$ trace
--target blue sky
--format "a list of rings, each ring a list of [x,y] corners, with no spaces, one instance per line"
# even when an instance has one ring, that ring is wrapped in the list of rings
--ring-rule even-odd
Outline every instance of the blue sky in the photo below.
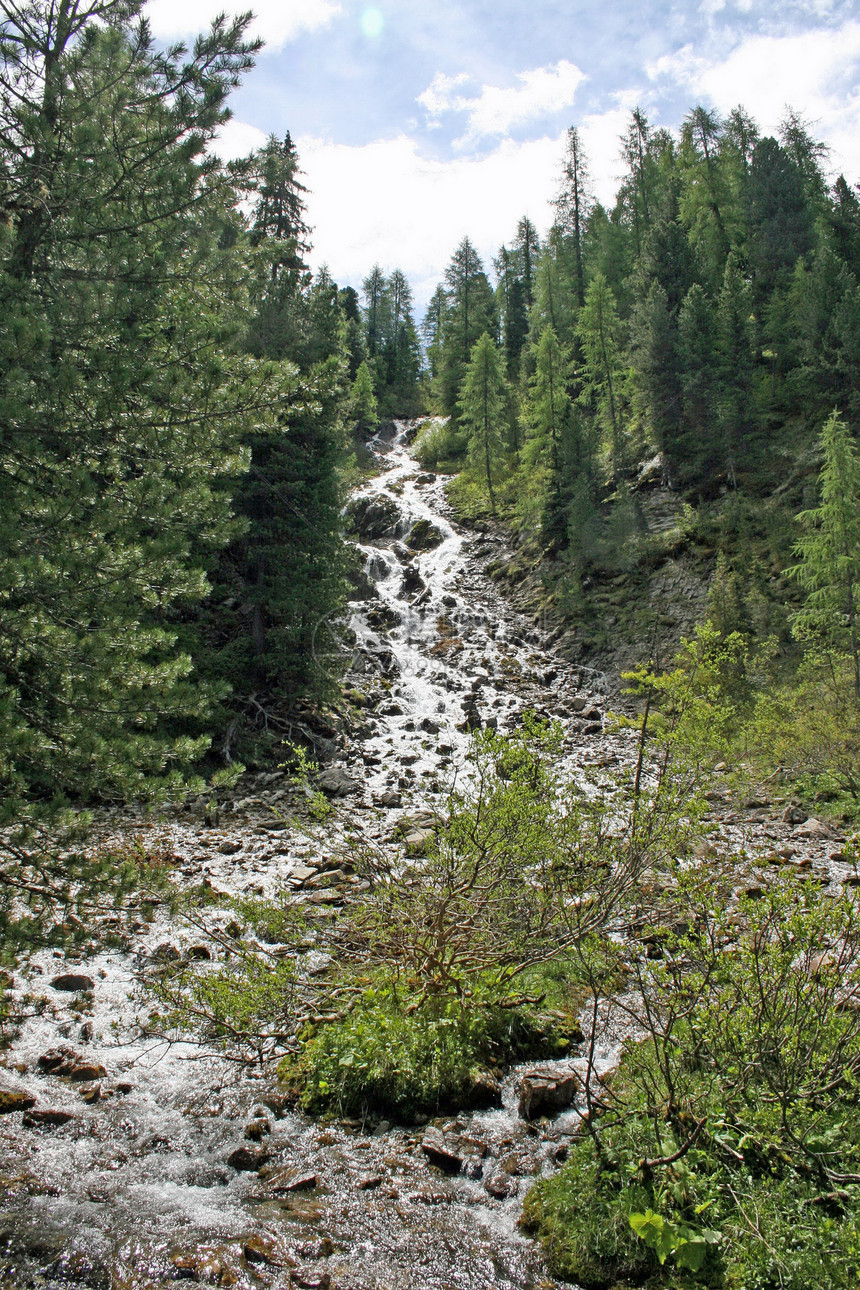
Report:
[[[256,0],[254,28],[268,41],[255,69],[232,100],[234,116],[219,145],[225,155],[242,155],[272,133],[294,135],[305,172],[316,265],[325,261],[338,282],[357,286],[374,262],[404,269],[422,307],[460,239],[468,234],[488,261],[503,240],[511,240],[518,217],[527,213],[542,231],[548,225],[567,125],[580,127],[598,196],[610,202],[619,173],[618,142],[632,107],[639,103],[654,125],[675,129],[698,101],[723,112],[742,102],[766,132],[775,131],[788,105],[805,116],[815,134],[831,147],[830,168],[855,184],[860,178],[860,11],[854,0],[701,0],[697,5],[661,0],[585,3],[580,0],[357,0]],[[150,0],[146,10],[158,38],[175,39],[202,29],[230,0]]]

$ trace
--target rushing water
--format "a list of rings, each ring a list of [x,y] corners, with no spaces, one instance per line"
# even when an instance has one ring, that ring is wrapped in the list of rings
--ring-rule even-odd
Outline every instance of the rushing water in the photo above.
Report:
[[[522,1197],[536,1174],[554,1168],[565,1136],[576,1130],[576,1113],[563,1115],[547,1130],[532,1130],[516,1117],[515,1073],[506,1081],[503,1109],[460,1116],[442,1126],[462,1147],[469,1166],[455,1178],[440,1174],[421,1151],[421,1126],[321,1125],[283,1110],[272,1081],[191,1047],[148,1040],[140,1022],[151,1005],[137,993],[138,977],[201,939],[200,929],[175,925],[157,912],[134,928],[129,947],[72,961],[46,951],[15,982],[32,1015],[6,1059],[0,1087],[31,1093],[38,1109],[68,1113],[66,1123],[24,1125],[20,1111],[0,1116],[0,1286],[87,1284],[141,1290],[185,1279],[222,1285],[335,1286],[343,1290],[526,1290],[551,1286],[535,1246],[516,1231]],[[481,568],[505,550],[492,534],[464,535],[450,520],[441,480],[419,471],[406,446],[406,425],[393,438],[375,443],[381,470],[356,500],[379,503],[396,518],[362,547],[376,594],[351,603],[352,685],[373,697],[360,732],[342,735],[338,759],[356,786],[349,807],[380,840],[388,836],[402,809],[431,802],[465,750],[469,724],[488,722],[509,729],[525,706],[561,717],[583,745],[599,731],[600,677],[585,678],[542,646],[538,627],[510,611]],[[266,892],[323,860],[317,848],[278,820],[272,810],[285,795],[277,776],[259,777],[216,829],[178,810],[156,826],[139,820],[112,820],[103,827],[137,831],[170,853],[179,882],[204,874],[217,890]],[[255,1172],[235,1170],[226,1158],[247,1141],[244,1129],[253,1119],[269,1121],[261,1145],[304,1186],[276,1193]],[[39,1057],[63,1044],[107,1072],[84,1085],[39,1070]],[[84,972],[94,983],[92,994],[65,994],[50,986],[57,973]],[[496,1198],[484,1186],[502,1162],[517,1194]],[[409,544],[420,520],[434,545],[415,550]],[[322,623],[318,638],[323,658],[330,627]]]

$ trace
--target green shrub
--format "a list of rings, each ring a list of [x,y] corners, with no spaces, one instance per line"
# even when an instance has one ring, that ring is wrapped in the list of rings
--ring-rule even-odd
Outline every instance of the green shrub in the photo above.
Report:
[[[454,418],[442,419],[437,418],[426,421],[414,443],[412,451],[421,466],[428,470],[457,469],[465,459],[468,437],[465,431]]]
[[[569,1048],[570,1038],[558,1021],[528,1010],[463,1005],[448,997],[418,1007],[383,984],[379,989],[368,987],[356,1008],[343,1019],[320,1027],[308,1037],[299,1056],[285,1058],[278,1072],[303,1109],[316,1113],[359,1115],[374,1111],[407,1120],[420,1113],[431,1114],[481,1104],[487,1088],[479,1078],[517,1060],[557,1057]]]
[[[860,1018],[860,922],[854,901],[781,876],[766,892],[732,899],[731,884],[711,879],[704,866],[688,866],[677,874],[674,898],[678,916],[674,931],[664,926],[659,958],[634,959],[628,1013],[643,1041],[627,1044],[617,1073],[594,1096],[595,1115],[559,1176],[539,1182],[527,1200],[525,1220],[539,1233],[554,1269],[587,1287],[634,1284],[677,1287],[703,1284],[736,1290],[805,1290],[812,1285],[847,1290],[860,1284]]]

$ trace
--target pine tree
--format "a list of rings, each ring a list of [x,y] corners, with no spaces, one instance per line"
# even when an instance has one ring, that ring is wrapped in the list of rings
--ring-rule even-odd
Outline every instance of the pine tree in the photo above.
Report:
[[[350,413],[356,433],[363,438],[368,438],[378,424],[378,406],[374,391],[372,373],[367,362],[363,361],[360,365],[351,389],[350,402]]]
[[[485,332],[475,344],[463,381],[460,397],[461,421],[468,432],[468,452],[470,465],[482,475],[486,484],[492,511],[496,511],[494,484],[504,445],[503,427],[507,403],[507,390],[502,359],[498,349],[490,335]]]
[[[218,484],[243,466],[239,442],[243,428],[269,420],[271,401],[291,396],[288,374],[269,380],[236,350],[236,322],[243,322],[243,258],[220,237],[237,224],[233,181],[204,151],[226,118],[225,97],[251,63],[255,46],[243,41],[244,22],[219,21],[191,50],[155,51],[145,27],[131,25],[139,4],[57,2],[4,8],[0,50],[6,72],[0,87],[0,169],[7,220],[0,238],[0,421],[3,467],[0,485],[0,590],[4,627],[0,644],[0,775],[6,820],[37,799],[134,796],[171,781],[208,740],[195,734],[213,696],[191,676],[191,660],[177,644],[176,610],[206,594],[205,559],[231,532],[228,498]]]
[[[215,593],[206,615],[207,665],[214,675],[229,683],[233,693],[225,723],[242,738],[259,716],[264,701],[290,705],[326,693],[333,681],[317,658],[312,644],[318,624],[343,606],[345,591],[345,550],[342,531],[343,484],[339,469],[345,448],[344,416],[348,399],[348,329],[336,285],[324,265],[313,279],[295,253],[306,235],[302,189],[296,187],[299,161],[294,148],[275,149],[269,144],[254,166],[269,191],[275,184],[274,162],[282,169],[277,189],[292,196],[279,202],[277,219],[262,220],[259,211],[272,209],[269,198],[261,196],[252,225],[257,256],[277,271],[266,278],[262,298],[248,334],[247,346],[256,357],[276,362],[279,376],[303,387],[303,397],[275,401],[271,418],[255,425],[245,439],[252,458],[247,476],[235,485],[235,505],[247,529],[220,558],[214,575]],[[241,755],[257,755],[249,744]]]
[[[723,124],[717,115],[698,105],[685,119],[682,129],[680,159],[683,185],[680,206],[681,219],[689,230],[693,244],[699,248],[708,267],[708,280],[714,283],[721,279],[726,259],[731,248],[727,227],[726,209],[729,204],[725,171],[721,159]]]
[[[678,323],[678,343],[681,395],[680,471],[684,478],[704,484],[718,465],[719,459],[713,435],[716,401],[716,348],[715,325],[712,306],[701,285],[693,284],[681,307]]]

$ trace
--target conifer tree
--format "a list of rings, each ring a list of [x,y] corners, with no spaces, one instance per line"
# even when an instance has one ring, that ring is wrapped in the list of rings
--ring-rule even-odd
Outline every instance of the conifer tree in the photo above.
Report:
[[[0,744],[4,818],[66,796],[130,797],[169,783],[208,740],[193,736],[211,701],[211,690],[190,678],[191,660],[178,643],[173,614],[206,594],[205,555],[223,545],[231,531],[228,498],[218,484],[243,467],[239,438],[247,426],[271,419],[270,403],[291,397],[290,374],[267,376],[236,351],[236,322],[244,312],[242,256],[220,241],[226,227],[236,227],[234,183],[203,151],[226,118],[226,95],[251,64],[255,46],[244,41],[245,22],[218,21],[190,50],[155,51],[145,26],[132,25],[141,6],[121,0],[5,5],[0,33],[0,169],[7,219],[0,234],[0,421],[3,467],[0,485],[0,590],[4,625],[0,647]]]
[[[820,638],[828,645],[846,651],[851,661],[855,701],[860,702],[860,628],[858,622],[858,597],[860,593],[860,450],[843,420],[834,412],[825,424],[822,434],[824,461],[820,477],[821,501],[818,507],[803,512],[797,517],[808,531],[795,545],[795,553],[801,561],[791,571],[808,593],[806,605],[796,618],[798,628]]]
[[[626,456],[621,403],[623,372],[620,323],[613,294],[603,274],[597,273],[588,287],[583,308],[579,314],[576,333],[582,348],[583,358],[581,399],[593,407],[604,434],[613,476],[617,477],[624,464]]]
[[[475,344],[465,375],[460,396],[461,420],[468,433],[468,453],[471,466],[484,477],[493,513],[497,510],[494,485],[504,445],[503,426],[507,402],[507,390],[501,355],[491,336],[485,332]]]
[[[455,252],[445,273],[446,305],[443,324],[441,366],[441,400],[444,410],[453,412],[457,404],[460,388],[476,342],[485,333],[496,336],[497,322],[494,296],[479,256],[469,240],[465,237]]]
[[[562,182],[555,200],[555,223],[572,250],[576,303],[578,309],[584,305],[585,295],[584,243],[588,217],[593,205],[589,169],[577,128],[572,126],[567,130],[565,154],[562,165]]]

